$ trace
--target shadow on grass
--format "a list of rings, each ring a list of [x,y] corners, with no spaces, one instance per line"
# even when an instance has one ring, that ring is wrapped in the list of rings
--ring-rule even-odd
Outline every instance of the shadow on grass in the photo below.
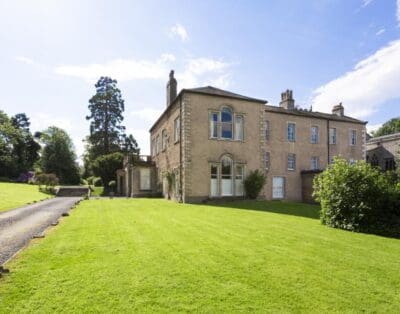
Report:
[[[302,203],[289,202],[283,201],[267,201],[239,200],[240,201],[218,202],[211,202],[206,205],[219,207],[232,208],[247,210],[259,211],[275,213],[295,216],[316,219],[320,219],[319,213],[320,209],[320,205],[314,205]]]

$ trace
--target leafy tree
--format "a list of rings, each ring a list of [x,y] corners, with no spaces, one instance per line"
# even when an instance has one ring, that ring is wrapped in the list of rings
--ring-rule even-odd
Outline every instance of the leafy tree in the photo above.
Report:
[[[373,132],[373,136],[375,137],[392,134],[400,132],[400,117],[396,117],[398,118],[394,118],[384,123],[377,131]]]
[[[52,173],[57,176],[62,184],[79,184],[80,180],[79,168],[76,162],[76,157],[72,141],[68,134],[63,130],[54,126],[53,126],[40,133],[40,140],[44,145],[40,162],[42,170],[47,173]]]
[[[0,176],[15,177],[19,176],[22,173],[32,170],[34,163],[38,160],[39,156],[40,145],[35,141],[29,130],[29,120],[25,114],[18,114],[10,119],[4,112],[0,111]]]
[[[137,142],[134,137],[130,134],[131,135],[127,136],[124,134],[122,136],[122,143],[121,148],[122,152],[130,154],[139,154],[140,152]]]
[[[119,152],[115,152],[110,154],[104,155],[97,158],[93,161],[92,168],[95,175],[101,178],[105,191],[108,191],[110,187],[108,183],[116,178],[116,171],[122,168],[123,157],[123,153]]]

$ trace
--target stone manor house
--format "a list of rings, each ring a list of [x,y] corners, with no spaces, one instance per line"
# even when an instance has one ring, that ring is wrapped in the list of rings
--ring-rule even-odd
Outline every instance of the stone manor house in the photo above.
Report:
[[[267,101],[241,95],[209,86],[182,90],[177,94],[177,82],[171,70],[167,88],[166,109],[150,128],[151,156],[127,156],[124,161],[123,169],[117,171],[117,185],[119,194],[133,197],[162,195],[169,198],[191,203],[200,202],[215,198],[240,198],[244,196],[243,182],[248,172],[257,169],[265,173],[268,179],[260,196],[267,199],[280,199],[300,201],[311,201],[312,177],[332,162],[335,156],[340,156],[351,162],[365,158],[366,122],[345,116],[342,104],[334,106],[331,114],[317,112],[296,108],[291,89],[282,93],[279,106],[267,106]]]

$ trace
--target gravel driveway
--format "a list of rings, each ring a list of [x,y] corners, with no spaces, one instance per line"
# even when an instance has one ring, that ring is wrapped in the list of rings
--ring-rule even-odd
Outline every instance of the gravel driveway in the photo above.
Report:
[[[30,242],[33,236],[39,235],[49,226],[58,220],[62,213],[67,212],[82,198],[80,197],[57,197],[48,200],[1,213],[0,214],[0,265],[7,261],[10,258],[20,249]]]

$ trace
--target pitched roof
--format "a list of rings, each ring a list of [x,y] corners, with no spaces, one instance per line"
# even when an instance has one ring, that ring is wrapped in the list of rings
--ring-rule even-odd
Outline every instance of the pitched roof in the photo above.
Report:
[[[267,102],[266,100],[253,98],[238,94],[228,91],[213,87],[214,86],[206,86],[204,87],[194,88],[188,89],[184,89],[180,92],[189,92],[193,93],[209,95],[216,96],[232,98],[236,99],[249,101],[261,103],[266,104]]]
[[[346,116],[339,116],[335,114],[331,114],[319,112],[310,111],[306,110],[295,109],[289,110],[286,109],[281,107],[265,105],[265,111],[269,112],[273,112],[292,115],[307,117],[311,117],[315,118],[326,119],[337,121],[356,123],[362,124],[366,124],[367,122],[350,117]]]
[[[371,137],[367,142],[367,144],[381,142],[387,141],[398,140],[400,139],[400,132],[396,133],[381,136],[377,137]]]

